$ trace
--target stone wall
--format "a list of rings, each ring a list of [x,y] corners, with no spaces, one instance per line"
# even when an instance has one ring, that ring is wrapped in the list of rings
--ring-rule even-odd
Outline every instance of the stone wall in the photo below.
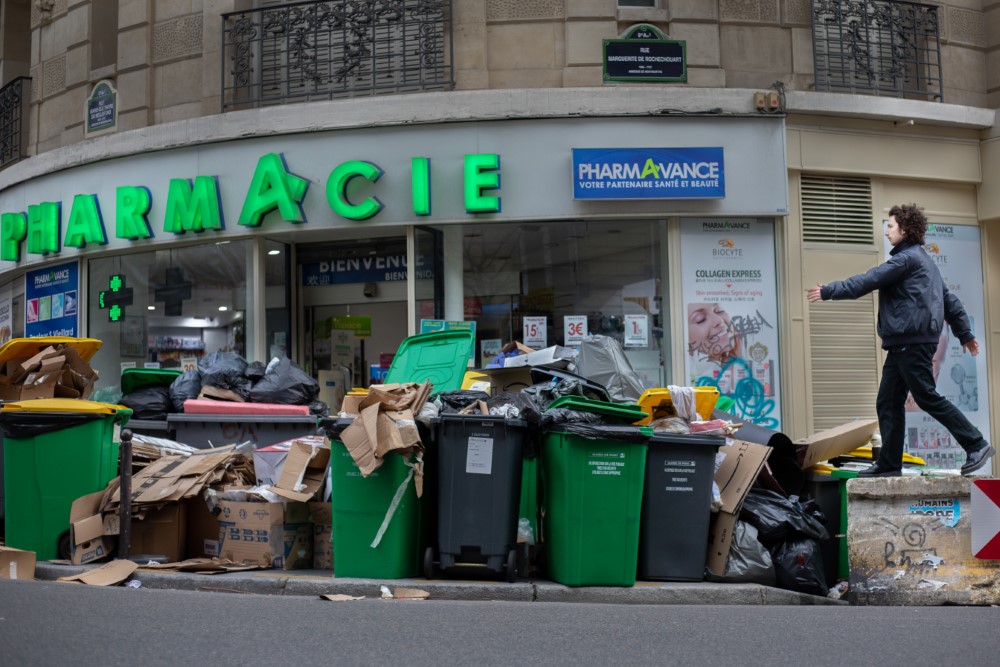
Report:
[[[779,80],[790,90],[810,91],[813,87],[812,0],[661,0],[657,8],[618,7],[616,0],[464,0],[453,2],[454,76],[457,89],[551,88],[614,85],[602,83],[601,39],[615,38],[635,23],[652,23],[670,36],[687,42],[688,81],[687,87],[766,89]],[[84,100],[100,79],[111,79],[119,91],[118,131],[217,113],[220,109],[220,14],[263,4],[277,4],[276,0],[118,0],[116,62],[96,69],[91,66],[95,35],[108,26],[91,26],[93,0],[30,0],[30,74],[33,78],[29,144],[39,153],[84,139]],[[1000,0],[950,0],[939,2],[945,102],[977,106],[998,106],[1000,96]]]

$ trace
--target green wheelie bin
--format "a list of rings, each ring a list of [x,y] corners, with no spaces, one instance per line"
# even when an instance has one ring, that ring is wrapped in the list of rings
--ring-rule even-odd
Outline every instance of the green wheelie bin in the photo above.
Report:
[[[120,429],[127,421],[132,412],[122,406],[75,399],[36,399],[5,404],[0,411],[0,427],[4,434],[4,464],[7,546],[34,552],[40,561],[69,557],[69,520],[71,504],[79,497],[102,490],[118,474]]]
[[[542,535],[550,576],[554,581],[569,586],[631,586],[635,584],[638,564],[640,523],[648,439],[653,432],[650,428],[629,425],[646,415],[639,406],[607,403],[575,397],[564,397],[550,404],[549,409],[561,408],[599,413],[618,424],[560,424],[545,430],[541,450],[543,512]]]

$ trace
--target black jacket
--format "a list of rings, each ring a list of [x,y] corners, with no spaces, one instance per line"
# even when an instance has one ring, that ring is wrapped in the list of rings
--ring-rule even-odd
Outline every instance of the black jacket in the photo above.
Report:
[[[887,261],[863,274],[825,285],[820,292],[824,300],[854,299],[879,289],[878,333],[884,348],[908,344],[937,343],[945,321],[963,345],[974,339],[969,319],[958,297],[949,291],[937,267],[922,245],[903,240],[893,248]]]

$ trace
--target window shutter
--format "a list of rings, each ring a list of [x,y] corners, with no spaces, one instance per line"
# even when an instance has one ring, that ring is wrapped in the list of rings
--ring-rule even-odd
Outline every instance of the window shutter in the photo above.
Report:
[[[871,186],[870,179],[801,174],[801,200],[803,231],[803,242],[812,242],[859,245],[872,245],[874,241]]]
[[[878,353],[875,345],[876,333],[873,296],[870,294],[856,300],[826,301],[809,305],[813,411],[814,432],[834,427],[859,418],[875,417],[875,405],[878,386]]]

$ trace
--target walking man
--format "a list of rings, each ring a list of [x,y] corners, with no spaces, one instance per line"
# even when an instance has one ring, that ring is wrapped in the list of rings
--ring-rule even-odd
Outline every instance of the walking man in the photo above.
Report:
[[[928,223],[922,210],[913,204],[892,207],[885,235],[893,247],[886,262],[862,274],[806,290],[809,302],[834,299],[855,299],[879,289],[878,334],[887,353],[877,397],[876,408],[882,440],[881,455],[870,467],[858,474],[863,477],[901,476],[905,423],[905,404],[909,392],[917,405],[944,426],[965,451],[967,457],[960,473],[967,475],[983,467],[996,451],[959,409],[937,392],[932,363],[943,327],[946,322],[963,348],[976,357],[980,348],[972,332],[969,319],[959,299],[947,289],[937,267],[923,247]]]

